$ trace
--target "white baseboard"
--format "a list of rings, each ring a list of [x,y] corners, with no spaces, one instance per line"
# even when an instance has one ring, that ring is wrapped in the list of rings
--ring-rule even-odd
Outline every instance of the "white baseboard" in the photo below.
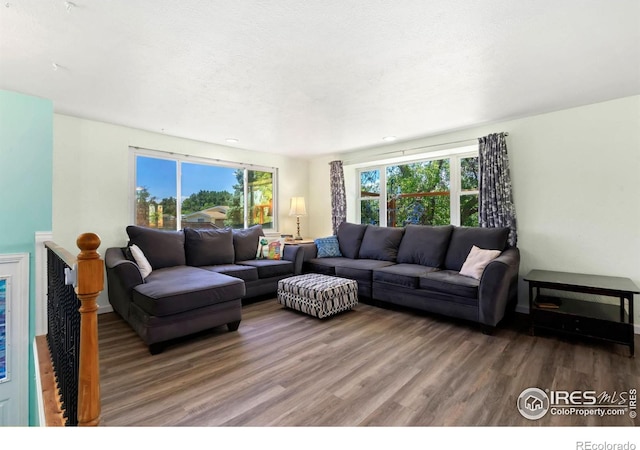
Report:
[[[39,363],[40,359],[39,356],[36,342],[36,338],[34,337],[32,346],[33,350],[33,354],[35,370],[36,395],[37,399],[37,410],[38,422],[35,426],[46,427],[46,421],[44,403],[43,393],[42,382],[40,374]]]
[[[97,313],[98,314],[102,314],[106,313],[113,312],[113,309],[111,305],[102,305],[104,306],[99,306]]]

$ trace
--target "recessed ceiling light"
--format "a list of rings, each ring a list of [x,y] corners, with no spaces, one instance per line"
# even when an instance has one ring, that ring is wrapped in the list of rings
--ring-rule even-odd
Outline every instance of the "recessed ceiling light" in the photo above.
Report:
[[[396,140],[396,136],[384,136],[386,137],[381,138],[385,141],[389,142],[394,141]]]
[[[228,143],[238,143],[239,141],[238,139],[232,138],[227,138],[226,141]]]

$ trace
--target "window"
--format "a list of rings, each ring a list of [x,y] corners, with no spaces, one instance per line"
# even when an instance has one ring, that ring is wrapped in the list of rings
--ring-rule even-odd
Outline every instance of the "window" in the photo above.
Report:
[[[168,155],[158,152],[133,149],[135,194],[135,221],[137,225],[163,229],[200,228],[222,228],[226,227],[239,228],[260,224],[266,229],[276,229],[274,196],[276,170],[269,168],[251,168],[238,164],[214,162],[202,158]]]
[[[387,167],[387,227],[401,227],[410,224],[437,225],[443,225],[451,223],[450,204],[450,171],[448,158]]]
[[[438,225],[450,224],[468,226],[478,226],[478,160],[477,151],[466,148],[438,158],[402,163],[384,165],[360,169],[358,174],[359,186],[359,222],[365,224],[385,224],[390,227],[402,227],[409,224]]]
[[[479,226],[478,208],[479,190],[479,161],[477,156],[468,157],[460,158],[460,189],[459,204],[460,218],[459,223],[463,226]]]
[[[380,171],[378,170],[360,171],[360,211],[361,223],[368,224],[379,225],[380,213]]]

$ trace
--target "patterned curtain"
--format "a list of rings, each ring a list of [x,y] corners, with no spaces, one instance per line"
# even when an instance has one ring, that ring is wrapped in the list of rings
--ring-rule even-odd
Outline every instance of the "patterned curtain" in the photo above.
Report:
[[[330,176],[332,220],[333,234],[336,235],[339,225],[346,220],[346,195],[344,178],[343,165],[342,161],[332,161],[330,164]]]
[[[511,229],[509,236],[509,244],[513,246],[517,244],[516,218],[515,207],[513,203],[512,188],[506,142],[504,133],[497,133],[479,138],[479,218],[481,227],[507,227]]]

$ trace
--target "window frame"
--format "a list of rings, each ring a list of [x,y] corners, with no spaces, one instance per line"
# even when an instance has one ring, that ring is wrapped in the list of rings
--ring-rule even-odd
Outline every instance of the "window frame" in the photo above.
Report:
[[[273,206],[273,227],[264,231],[271,233],[277,233],[279,220],[278,207],[278,168],[220,160],[212,158],[200,157],[176,153],[130,146],[129,201],[129,216],[132,224],[136,224],[136,200],[137,156],[174,161],[176,162],[176,218],[182,218],[182,177],[182,163],[200,164],[212,166],[243,170],[243,183],[244,191],[243,210],[244,228],[248,228],[249,219],[248,214],[248,171],[255,171],[269,172],[272,174],[273,194],[272,200]],[[180,231],[182,219],[176,221],[176,230]]]
[[[446,151],[429,154],[416,155],[410,159],[404,158],[398,158],[394,160],[375,161],[356,168],[357,191],[356,206],[356,222],[361,224],[361,205],[363,200],[379,200],[379,220],[380,226],[387,226],[387,193],[386,172],[388,167],[414,163],[428,162],[438,160],[449,159],[450,170],[449,174],[450,180],[449,192],[450,204],[450,224],[460,226],[460,215],[461,195],[479,195],[479,190],[462,190],[461,165],[461,159],[479,157],[479,150],[476,145],[450,149]],[[379,171],[380,187],[379,198],[362,196],[361,177],[362,172]]]

